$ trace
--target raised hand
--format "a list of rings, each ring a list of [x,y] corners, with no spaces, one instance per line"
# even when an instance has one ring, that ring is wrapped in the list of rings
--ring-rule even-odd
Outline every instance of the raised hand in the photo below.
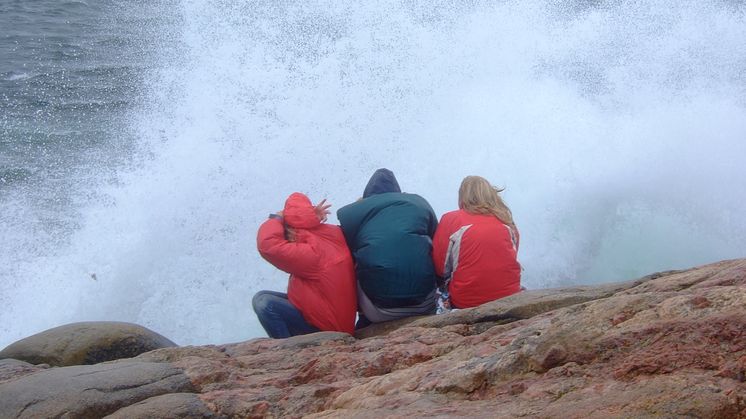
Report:
[[[323,199],[321,202],[314,207],[314,211],[317,216],[321,222],[325,222],[327,220],[327,216],[331,213],[328,209],[333,205],[329,204],[326,204],[326,199]]]

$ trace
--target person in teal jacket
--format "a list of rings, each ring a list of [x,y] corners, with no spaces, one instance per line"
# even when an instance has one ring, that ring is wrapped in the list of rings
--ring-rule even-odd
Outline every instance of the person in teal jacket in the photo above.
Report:
[[[417,315],[434,314],[436,306],[436,275],[432,259],[432,238],[437,226],[437,218],[432,208],[424,198],[416,194],[402,193],[394,174],[389,169],[379,169],[371,177],[364,191],[363,198],[338,210],[337,215],[346,240],[354,258],[358,290],[359,328],[369,324]]]

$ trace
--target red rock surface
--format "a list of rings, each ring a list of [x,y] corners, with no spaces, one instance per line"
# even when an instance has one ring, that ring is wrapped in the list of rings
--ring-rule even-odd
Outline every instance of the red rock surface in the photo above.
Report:
[[[746,418],[746,259],[717,263],[685,271],[656,274],[627,283],[565,289],[528,291],[478,308],[372,328],[359,334],[360,340],[341,333],[321,333],[282,340],[260,339],[228,345],[158,349],[131,360],[140,362],[168,363],[180,369],[189,378],[196,398],[187,394],[147,399],[127,411],[121,409],[117,417],[145,417],[158,413],[166,417],[361,417],[507,417],[558,418],[663,417]]]

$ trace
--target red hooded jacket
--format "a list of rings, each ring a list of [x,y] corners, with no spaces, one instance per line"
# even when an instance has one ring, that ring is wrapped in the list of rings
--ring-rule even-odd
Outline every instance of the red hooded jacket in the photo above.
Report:
[[[354,267],[351,255],[340,227],[321,223],[310,200],[302,193],[293,193],[286,201],[283,215],[285,223],[296,230],[296,241],[290,242],[285,237],[283,222],[278,219],[269,219],[260,226],[257,236],[257,246],[261,256],[276,267],[290,274],[287,293],[290,301],[300,311],[307,322],[323,331],[338,331],[353,334],[357,303]]]
[[[493,215],[472,214],[463,210],[456,210],[443,215],[433,239],[433,259],[437,275],[441,277],[451,276],[449,288],[451,303],[457,308],[465,308],[474,307],[515,293],[520,290],[520,279],[521,269],[517,259],[518,241],[518,231],[510,228]]]

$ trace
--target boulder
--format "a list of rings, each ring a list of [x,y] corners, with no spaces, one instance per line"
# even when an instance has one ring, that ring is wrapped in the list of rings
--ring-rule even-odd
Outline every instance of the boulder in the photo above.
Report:
[[[0,352],[0,359],[10,358],[25,361],[32,364],[47,364],[52,366],[90,365],[111,360],[130,358],[155,349],[176,346],[172,341],[144,327],[132,323],[116,322],[82,322],[69,324],[44,331],[11,344]]]
[[[121,408],[160,395],[193,391],[193,386],[182,370],[166,363],[155,363],[127,360],[108,363],[47,369],[0,384],[0,418],[39,418],[46,417],[99,418],[115,412]]]

